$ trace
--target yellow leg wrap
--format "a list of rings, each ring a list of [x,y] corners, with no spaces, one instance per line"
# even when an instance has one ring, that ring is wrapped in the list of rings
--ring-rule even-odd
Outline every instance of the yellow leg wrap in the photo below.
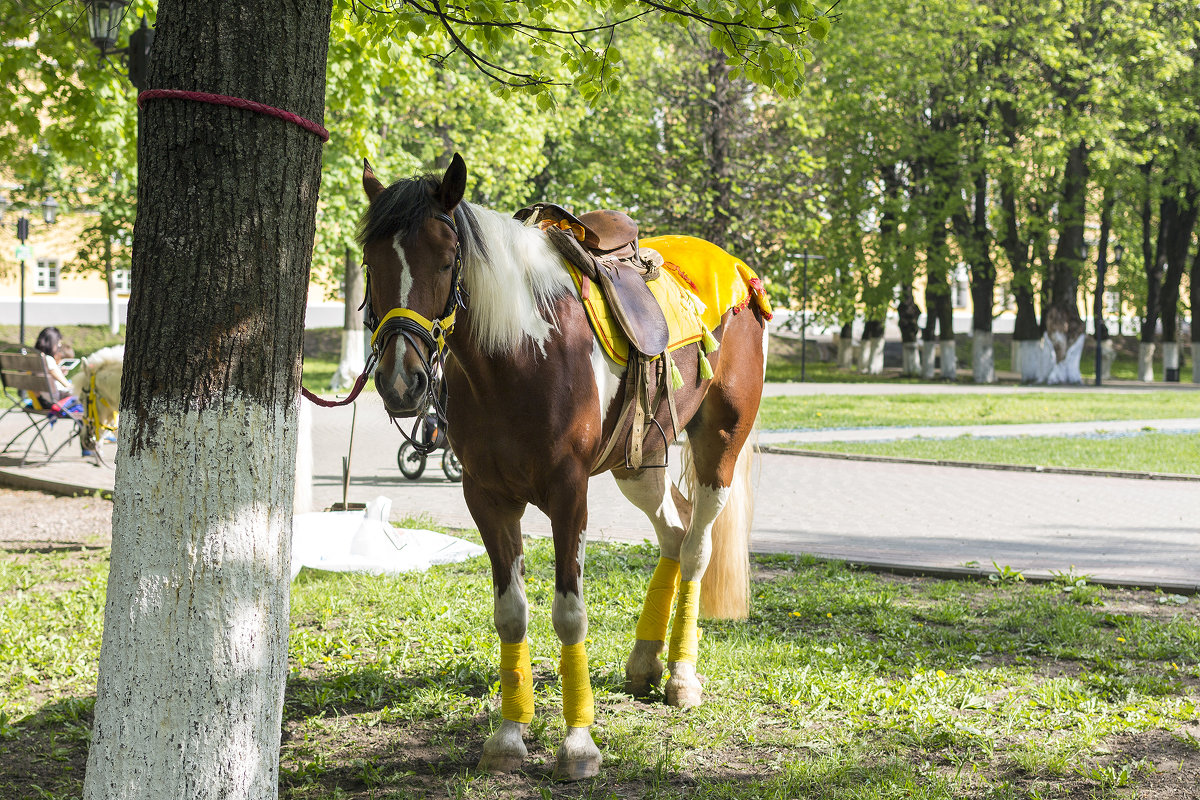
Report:
[[[516,644],[501,643],[500,677],[502,698],[501,706],[502,718],[520,723],[528,723],[533,719],[534,709],[532,673],[529,650],[527,640]]]
[[[699,634],[698,627],[700,588],[700,581],[684,581],[680,584],[675,616],[670,642],[668,658],[670,662],[680,662],[697,663]]]
[[[643,608],[636,629],[636,638],[640,640],[665,641],[669,621],[680,577],[680,566],[678,561],[661,556],[649,583]]]
[[[594,699],[589,676],[586,651],[583,642],[572,645],[563,645],[561,654],[560,667],[563,701],[563,714],[566,725],[570,727],[588,727],[594,723]]]

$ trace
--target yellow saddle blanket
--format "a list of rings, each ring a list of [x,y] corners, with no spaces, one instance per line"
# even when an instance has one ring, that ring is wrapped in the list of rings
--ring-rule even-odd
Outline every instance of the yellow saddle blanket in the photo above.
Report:
[[[669,235],[640,240],[640,246],[658,251],[665,260],[660,277],[647,284],[664,312],[669,331],[668,350],[673,351],[702,339],[706,333],[716,329],[727,310],[753,303],[767,319],[771,318],[771,308],[764,294],[761,281],[745,263],[710,242],[690,236]],[[628,362],[629,344],[597,286],[590,286],[584,291],[584,279],[576,268],[568,264],[568,269],[582,297],[589,320],[606,353],[620,365]]]

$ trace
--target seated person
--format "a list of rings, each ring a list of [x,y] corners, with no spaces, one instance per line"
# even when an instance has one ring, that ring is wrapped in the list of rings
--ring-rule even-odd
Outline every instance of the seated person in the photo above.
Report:
[[[38,408],[45,410],[53,409],[61,413],[65,410],[82,412],[82,406],[76,398],[71,395],[73,386],[60,367],[61,362],[73,356],[73,348],[62,339],[61,332],[55,327],[47,327],[40,332],[34,347],[42,355],[51,378],[62,396],[56,409],[50,396],[44,393],[38,393],[34,399]]]

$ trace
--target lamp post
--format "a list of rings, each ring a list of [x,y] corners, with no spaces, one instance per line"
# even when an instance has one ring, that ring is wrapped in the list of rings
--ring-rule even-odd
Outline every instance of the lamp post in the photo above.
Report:
[[[90,39],[100,51],[101,62],[111,55],[122,57],[126,63],[129,80],[139,90],[145,88],[147,63],[154,37],[154,29],[148,26],[144,15],[141,19],[141,25],[130,37],[128,47],[116,48],[127,4],[126,0],[82,0],[87,10]]]
[[[33,255],[27,244],[29,236],[29,220],[23,212],[17,219],[16,230],[19,243],[16,254],[20,264],[19,293],[19,344],[23,349],[25,345],[25,307],[26,261]],[[53,197],[49,197],[41,203],[43,221],[47,224],[52,224],[56,222],[59,205]],[[0,221],[10,205],[6,196],[0,194]]]

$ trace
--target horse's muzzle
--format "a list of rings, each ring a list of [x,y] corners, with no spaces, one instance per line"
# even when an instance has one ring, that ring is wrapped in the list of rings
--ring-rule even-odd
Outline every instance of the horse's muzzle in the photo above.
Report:
[[[374,375],[375,385],[389,415],[398,418],[410,418],[424,412],[428,406],[429,392],[429,377],[422,369],[406,373],[401,371],[391,376],[386,376],[377,368]]]

